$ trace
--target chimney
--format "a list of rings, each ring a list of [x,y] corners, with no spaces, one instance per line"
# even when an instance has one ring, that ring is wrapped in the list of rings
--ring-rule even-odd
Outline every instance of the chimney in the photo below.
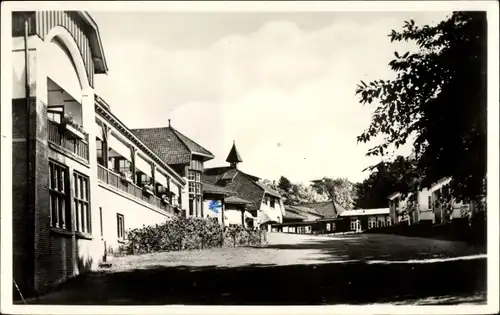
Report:
[[[171,121],[172,120],[168,119],[168,127],[171,127]]]

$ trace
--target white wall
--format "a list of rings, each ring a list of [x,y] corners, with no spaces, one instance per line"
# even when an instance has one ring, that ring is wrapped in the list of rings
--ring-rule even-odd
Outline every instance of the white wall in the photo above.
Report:
[[[277,200],[274,205],[274,207],[271,207],[269,203],[261,203],[260,210],[267,214],[268,215],[270,219],[277,221],[278,223],[282,223],[283,221],[283,216],[284,208],[282,204],[281,200]]]
[[[242,214],[241,210],[232,208],[226,205],[226,207],[224,213],[224,224],[225,226],[229,226],[231,224],[241,225],[242,221]]]
[[[139,201],[134,201],[133,197],[123,193],[123,195],[112,188],[104,184],[100,184],[97,192],[98,206],[102,208],[103,224],[103,239],[108,247],[110,246],[114,249],[117,249],[119,245],[117,231],[117,213],[124,215],[125,231],[135,228],[140,228],[144,226],[159,224],[174,217],[171,215],[155,211]],[[93,225],[93,235],[100,236],[100,225],[99,210],[97,210],[98,215],[92,219],[96,221]]]

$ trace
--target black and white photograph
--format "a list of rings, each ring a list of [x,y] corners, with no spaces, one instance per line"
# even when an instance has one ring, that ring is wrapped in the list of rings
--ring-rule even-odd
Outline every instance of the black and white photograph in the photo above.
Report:
[[[301,1],[55,2],[2,1],[1,236],[1,313],[12,314],[194,313],[394,313],[498,314],[499,179],[498,8],[497,1],[368,1]]]

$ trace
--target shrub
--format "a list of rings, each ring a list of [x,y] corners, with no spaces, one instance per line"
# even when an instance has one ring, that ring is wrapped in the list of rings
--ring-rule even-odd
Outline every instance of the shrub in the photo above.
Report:
[[[247,230],[241,226],[232,226],[224,229],[216,221],[199,218],[193,218],[175,217],[174,219],[161,224],[133,229],[127,232],[128,241],[121,249],[122,252],[128,254],[140,254],[164,251],[174,251],[200,249],[227,246],[261,245],[264,241],[265,231],[253,230]]]
[[[150,226],[129,230],[127,235],[128,241],[124,248],[125,252],[129,254],[138,254],[162,251],[170,251],[187,250],[221,246],[222,242],[222,229],[219,224],[211,220],[207,220],[200,218],[191,218],[177,217],[172,220],[166,222],[155,226]]]

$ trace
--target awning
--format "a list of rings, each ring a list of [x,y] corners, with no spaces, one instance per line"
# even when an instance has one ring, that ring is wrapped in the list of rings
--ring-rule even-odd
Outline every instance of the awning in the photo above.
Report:
[[[152,176],[151,173],[151,165],[138,155],[136,155],[135,162],[136,169],[137,169],[145,174],[150,177]]]
[[[254,220],[257,218],[255,217],[250,213],[247,211],[245,211],[244,216],[245,218],[249,218]]]
[[[114,151],[129,161],[131,160],[131,151],[129,147],[124,144],[111,134],[108,138],[108,146]],[[112,156],[111,154],[110,157]]]
[[[164,176],[161,172],[157,171],[155,173],[155,178],[156,182],[160,184],[165,187],[167,187],[168,184],[167,177]]]

